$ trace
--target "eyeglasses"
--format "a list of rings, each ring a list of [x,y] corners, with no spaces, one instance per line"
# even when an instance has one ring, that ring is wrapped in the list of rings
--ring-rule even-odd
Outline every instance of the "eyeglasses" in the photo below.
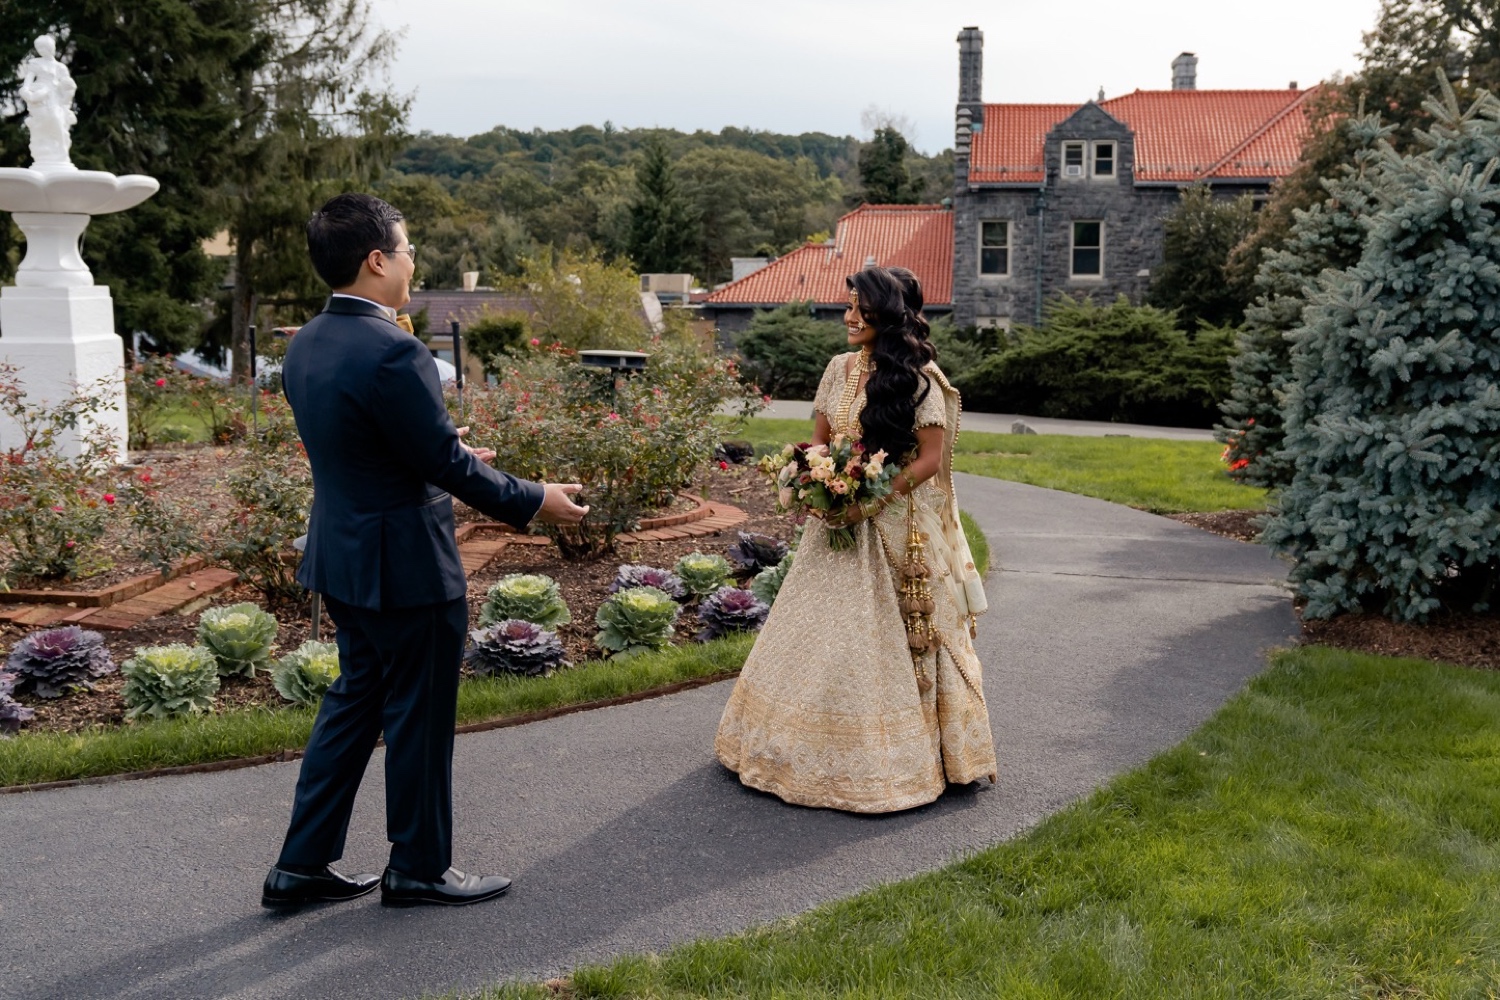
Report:
[[[400,249],[382,249],[381,252],[387,254],[408,254],[414,264],[417,250],[415,244],[408,244],[407,247]]]

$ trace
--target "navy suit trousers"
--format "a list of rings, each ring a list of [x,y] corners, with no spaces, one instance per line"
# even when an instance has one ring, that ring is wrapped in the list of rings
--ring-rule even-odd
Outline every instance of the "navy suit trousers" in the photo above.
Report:
[[[379,736],[385,734],[387,835],[391,844],[390,867],[418,879],[436,879],[451,866],[452,759],[458,683],[468,621],[466,598],[408,609],[367,610],[324,598],[337,629],[341,674],[323,698],[302,764],[290,824],[278,865],[314,867],[340,860],[357,791]]]

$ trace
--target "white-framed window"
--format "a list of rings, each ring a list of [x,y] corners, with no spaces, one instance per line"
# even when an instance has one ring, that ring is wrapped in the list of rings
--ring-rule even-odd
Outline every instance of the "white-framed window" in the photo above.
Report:
[[[1012,321],[1010,317],[992,316],[977,316],[975,325],[978,330],[995,330],[1003,332],[1009,332]]]
[[[1116,143],[1112,141],[1095,141],[1093,147],[1092,177],[1114,177],[1116,169]]]
[[[1063,176],[1069,178],[1080,178],[1085,176],[1085,168],[1086,142],[1065,142],[1062,147],[1063,159]]]
[[[980,223],[980,249],[979,274],[986,276],[1009,276],[1010,222],[1003,220],[987,220]]]
[[[1072,277],[1089,278],[1103,277],[1103,221],[1088,220],[1072,222],[1070,264]]]

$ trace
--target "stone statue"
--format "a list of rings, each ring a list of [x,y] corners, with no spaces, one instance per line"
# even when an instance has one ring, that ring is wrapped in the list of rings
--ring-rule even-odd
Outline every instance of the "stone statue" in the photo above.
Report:
[[[52,36],[43,35],[34,42],[37,55],[26,60],[21,69],[22,83],[19,93],[29,110],[25,122],[30,134],[30,146],[35,168],[71,166],[69,129],[78,121],[71,106],[77,88],[66,66],[55,58],[56,46]]]

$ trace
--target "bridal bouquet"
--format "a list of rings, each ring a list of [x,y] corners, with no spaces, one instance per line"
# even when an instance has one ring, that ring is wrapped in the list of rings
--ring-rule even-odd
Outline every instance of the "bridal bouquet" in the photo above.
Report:
[[[779,510],[783,512],[798,511],[826,520],[844,515],[850,508],[879,500],[891,493],[893,478],[901,472],[898,466],[886,463],[887,454],[882,450],[868,455],[860,442],[840,433],[826,445],[788,444],[778,452],[765,456],[759,464],[758,469],[775,483]],[[830,547],[836,550],[852,548],[856,542],[852,528],[831,526],[827,528]]]

